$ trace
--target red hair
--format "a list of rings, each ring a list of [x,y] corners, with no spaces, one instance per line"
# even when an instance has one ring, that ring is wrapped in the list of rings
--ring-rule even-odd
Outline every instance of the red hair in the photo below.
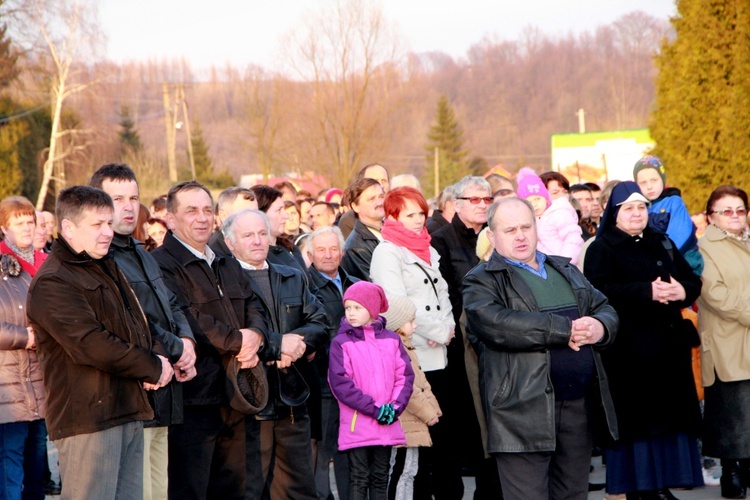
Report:
[[[386,217],[391,217],[397,220],[400,213],[406,206],[406,199],[415,202],[422,210],[426,217],[429,212],[427,203],[423,195],[415,188],[404,186],[389,191],[386,195],[384,201],[384,208]]]

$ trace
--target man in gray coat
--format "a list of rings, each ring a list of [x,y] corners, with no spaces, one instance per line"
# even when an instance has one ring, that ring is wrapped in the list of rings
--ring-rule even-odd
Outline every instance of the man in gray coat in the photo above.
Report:
[[[467,332],[478,355],[480,391],[488,430],[488,451],[495,457],[505,499],[554,498],[586,499],[593,433],[589,415],[601,415],[611,436],[616,439],[618,434],[611,397],[598,351],[612,343],[618,326],[617,315],[603,294],[591,286],[576,267],[566,258],[545,255],[537,250],[536,220],[530,202],[516,198],[507,198],[494,203],[488,212],[489,229],[488,235],[494,249],[490,260],[477,266],[463,280],[463,301],[467,319]]]

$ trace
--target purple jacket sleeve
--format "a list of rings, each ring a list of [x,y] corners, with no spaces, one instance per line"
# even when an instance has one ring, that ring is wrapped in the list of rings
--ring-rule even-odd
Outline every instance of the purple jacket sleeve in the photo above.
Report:
[[[330,346],[328,379],[333,394],[339,402],[361,413],[376,419],[378,415],[378,409],[373,398],[356,387],[346,370],[345,355],[341,340],[343,336],[339,335],[332,341]]]
[[[413,385],[415,376],[411,364],[409,356],[403,344],[398,337],[396,338],[398,349],[396,363],[396,373],[393,393],[392,398],[397,415],[401,414],[407,406],[413,391]]]

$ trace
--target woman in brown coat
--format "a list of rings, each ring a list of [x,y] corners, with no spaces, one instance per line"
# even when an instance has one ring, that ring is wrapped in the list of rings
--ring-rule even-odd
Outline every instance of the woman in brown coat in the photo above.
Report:
[[[26,298],[31,280],[47,255],[34,249],[33,242],[36,225],[36,214],[33,205],[25,198],[13,196],[0,201],[0,227],[4,238],[0,246],[0,335],[0,459],[6,474],[0,475],[0,499],[20,499],[23,488],[23,499],[44,499],[44,482],[47,432],[44,420],[44,390],[40,365],[37,357],[34,332],[27,324],[26,311]]]
[[[721,458],[722,469],[721,484],[722,495],[726,498],[744,498],[750,481],[750,357],[750,274],[750,234],[747,221],[748,196],[744,190],[731,186],[722,186],[713,191],[708,200],[706,213],[709,224],[699,242],[699,247],[704,263],[702,296],[698,299],[699,310],[698,319],[702,343],[701,353],[702,381],[705,388],[704,455]]]

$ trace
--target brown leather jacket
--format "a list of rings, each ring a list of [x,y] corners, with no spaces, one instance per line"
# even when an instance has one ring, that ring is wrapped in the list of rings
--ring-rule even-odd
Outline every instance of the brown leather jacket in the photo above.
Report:
[[[151,349],[151,336],[142,310],[127,280],[110,257],[94,260],[85,253],[76,254],[61,237],[53,243],[52,252],[33,279],[28,295],[28,317],[37,337],[37,347],[44,375],[47,401],[47,425],[51,440],[99,431],[130,422],[153,419],[153,414],[141,382],[156,383],[161,375],[161,362]]]

